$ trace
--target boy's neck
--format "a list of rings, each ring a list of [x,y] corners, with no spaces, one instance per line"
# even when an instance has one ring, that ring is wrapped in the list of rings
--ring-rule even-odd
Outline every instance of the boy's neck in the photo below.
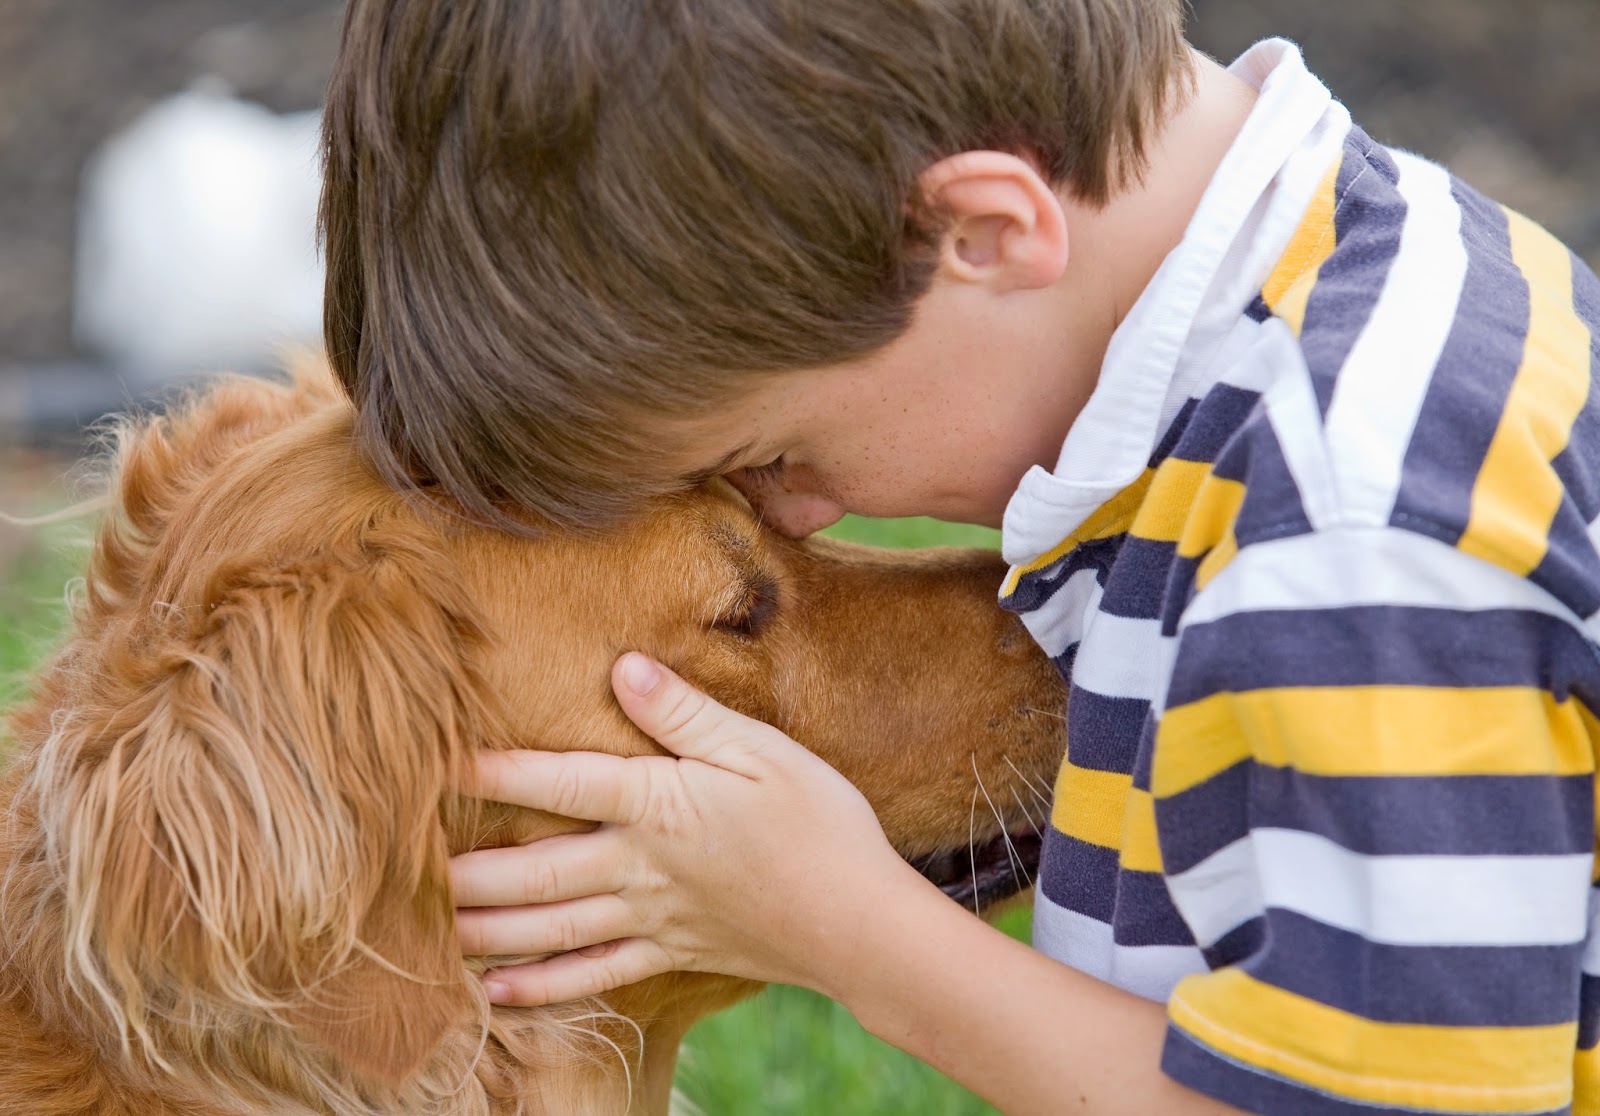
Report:
[[[1259,91],[1196,50],[1194,90],[1149,146],[1149,167],[1142,181],[1120,194],[1100,210],[1069,197],[1063,200],[1073,244],[1068,273],[1106,292],[1110,300],[1107,341],[1182,237],[1222,159],[1239,134],[1256,101]]]

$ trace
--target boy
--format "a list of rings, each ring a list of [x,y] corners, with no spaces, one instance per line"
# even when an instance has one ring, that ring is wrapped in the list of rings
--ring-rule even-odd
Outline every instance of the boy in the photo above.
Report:
[[[612,677],[623,710],[679,759],[527,754],[485,757],[482,794],[607,823],[593,833],[458,858],[452,871],[468,952],[559,956],[488,977],[491,998],[528,1004],[578,997],[671,969],[703,969],[805,985],[840,999],[871,1029],[1015,1113],[1599,1112],[1600,956],[1589,957],[1600,582],[1600,401],[1591,400],[1600,282],[1550,236],[1422,160],[1374,145],[1283,42],[1261,43],[1227,71],[1187,50],[1170,0],[727,0],[714,4],[356,0],[329,100],[325,204],[329,346],[381,466],[398,483],[436,485],[475,517],[515,527],[512,505],[566,529],[599,527],[652,495],[725,474],[778,529],[801,536],[850,511],[999,523],[1012,570],[1002,594],[1069,679],[1069,755],[1058,781],[1029,951],[959,910],[893,855],[860,795],[792,740],[714,705],[661,665],[626,654]]]

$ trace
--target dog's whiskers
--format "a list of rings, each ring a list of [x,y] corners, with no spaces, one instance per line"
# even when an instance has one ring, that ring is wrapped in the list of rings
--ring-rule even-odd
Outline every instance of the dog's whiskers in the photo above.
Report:
[[[995,805],[984,784],[977,766],[975,754],[969,756],[977,785],[989,807],[1000,829],[1012,870],[1014,881],[1019,887],[1032,886],[1032,881],[1022,864],[1009,833],[1004,817]],[[1023,878],[1027,878],[1027,884],[1023,883]]]
[[[1039,823],[1034,817],[1026,801],[1018,792],[1014,785],[1011,789],[1012,795],[1027,822],[1037,836],[1042,840],[1043,836]]]
[[[1004,761],[1032,793],[1039,802],[1047,817],[1053,803],[1048,794],[1042,793],[1038,784],[1035,780],[1024,773],[1010,760],[1009,756],[1002,756]]]
[[[981,906],[978,895],[975,846],[976,820],[976,803],[978,795],[978,787],[974,785],[969,812],[969,862],[971,869],[973,881],[973,906],[975,915],[981,918]]]

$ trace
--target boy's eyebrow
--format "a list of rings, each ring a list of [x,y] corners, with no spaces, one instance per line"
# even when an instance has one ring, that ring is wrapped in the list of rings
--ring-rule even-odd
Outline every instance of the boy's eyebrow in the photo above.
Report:
[[[737,462],[747,457],[757,444],[752,440],[741,445],[723,456],[706,469],[694,471],[686,475],[685,480],[697,484],[726,473]]]

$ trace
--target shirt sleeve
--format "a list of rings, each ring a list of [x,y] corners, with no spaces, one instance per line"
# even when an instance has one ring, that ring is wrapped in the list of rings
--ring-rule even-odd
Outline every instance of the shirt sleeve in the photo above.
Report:
[[[1595,1043],[1593,977],[1584,975],[1595,845],[1595,703],[1600,694],[1595,648],[1579,620],[1537,584],[1424,535],[1391,527],[1336,529],[1246,546],[1195,595],[1182,616],[1153,753],[1151,779],[1163,864],[1170,891],[1213,968],[1180,981],[1171,997],[1163,1070],[1192,1088],[1253,1112],[1353,1116],[1376,1113],[1557,1113],[1600,1110],[1600,1095],[1584,1086]]]

